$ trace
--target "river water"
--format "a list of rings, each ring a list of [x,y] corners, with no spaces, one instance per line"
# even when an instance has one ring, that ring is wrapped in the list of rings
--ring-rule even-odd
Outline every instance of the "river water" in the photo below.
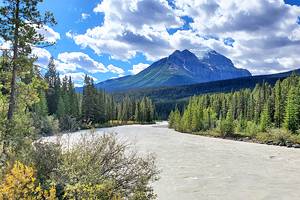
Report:
[[[134,144],[135,148],[142,154],[149,153],[155,153],[157,158],[157,165],[161,171],[160,180],[153,184],[159,200],[200,200],[204,199],[239,200],[257,200],[261,199],[282,200],[300,200],[300,149],[291,149],[284,147],[272,146],[204,137],[180,133],[167,128],[167,123],[163,122],[155,125],[134,125],[100,129],[96,129],[96,134],[111,133],[117,133],[119,138]],[[88,131],[82,131],[62,136],[71,143],[76,142],[81,135],[88,134]],[[56,139],[52,137],[47,140],[52,141]]]

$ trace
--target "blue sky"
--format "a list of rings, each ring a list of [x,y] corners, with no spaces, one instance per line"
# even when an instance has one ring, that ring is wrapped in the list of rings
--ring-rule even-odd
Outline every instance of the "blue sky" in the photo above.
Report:
[[[47,37],[56,39],[56,45],[45,50],[35,49],[35,54],[40,57],[38,64],[45,66],[51,54],[53,56],[61,75],[71,75],[78,86],[83,82],[82,76],[86,73],[95,78],[96,82],[137,73],[159,58],[167,56],[177,49],[191,49],[200,50],[209,47],[230,58],[237,68],[245,68],[254,74],[264,74],[280,72],[300,68],[300,27],[299,23],[300,9],[300,0],[255,0],[251,1],[245,0],[157,0],[126,0],[122,1],[116,0],[91,0],[87,1],[79,0],[46,0],[39,6],[43,10],[53,11],[58,24],[47,30]]]
[[[99,2],[99,0],[89,0],[89,4],[82,0],[70,0],[66,1],[56,0],[45,0],[41,7],[42,10],[47,10],[52,11],[57,21],[57,25],[52,27],[55,31],[59,33],[61,38],[56,43],[56,45],[47,49],[55,59],[61,52],[83,52],[89,56],[96,61],[103,63],[103,65],[107,66],[111,64],[113,65],[122,67],[126,71],[130,70],[134,64],[138,64],[142,62],[149,63],[152,62],[145,62],[145,57],[142,55],[137,56],[136,58],[129,61],[123,61],[111,59],[109,54],[98,55],[94,53],[92,49],[86,48],[82,48],[74,43],[74,41],[66,36],[66,33],[70,31],[75,32],[79,34],[84,34],[87,29],[102,25],[104,16],[103,14],[95,14],[93,10]],[[102,81],[113,77],[117,77],[119,75],[109,72],[105,73],[101,73],[91,74],[87,71],[83,69],[79,69],[75,72],[80,72],[87,73],[94,77],[99,81]],[[86,20],[82,18],[83,13],[89,15]],[[130,74],[129,72],[123,74]]]

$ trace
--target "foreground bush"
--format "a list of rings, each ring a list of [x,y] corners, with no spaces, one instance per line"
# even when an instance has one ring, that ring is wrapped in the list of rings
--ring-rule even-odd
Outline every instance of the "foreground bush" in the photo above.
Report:
[[[103,200],[120,199],[153,199],[156,197],[151,186],[149,184],[157,179],[158,172],[155,165],[155,159],[151,154],[145,158],[138,156],[136,152],[130,150],[128,144],[119,142],[114,135],[104,135],[99,137],[94,136],[82,138],[77,144],[73,144],[68,148],[60,146],[56,144],[46,143],[36,143],[32,158],[37,170],[38,177],[44,187],[49,187],[49,183],[55,182],[57,187],[57,195],[59,199],[99,199]]]

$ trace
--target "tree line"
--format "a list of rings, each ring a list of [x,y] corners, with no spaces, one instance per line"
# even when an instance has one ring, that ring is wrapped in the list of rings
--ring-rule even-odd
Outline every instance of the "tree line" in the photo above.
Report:
[[[53,59],[51,59],[44,79],[47,84],[46,89],[40,90],[39,93],[39,102],[35,104],[33,110],[36,116],[42,119],[49,116],[54,116],[49,119],[58,119],[60,130],[76,130],[80,126],[85,128],[91,125],[94,126],[105,124],[111,121],[115,121],[118,124],[126,124],[127,122],[144,123],[152,123],[155,118],[155,107],[151,99],[144,97],[138,100],[131,99],[127,96],[119,101],[115,101],[112,95],[108,94],[104,91],[95,87],[93,79],[86,75],[84,79],[83,94],[76,93],[71,77],[66,76],[61,79],[56,69]]]
[[[195,132],[211,130],[218,130],[224,135],[231,135],[235,133],[248,133],[267,132],[272,129],[284,129],[294,134],[297,134],[300,127],[300,77],[293,73],[291,76],[283,80],[278,80],[274,86],[269,85],[268,83],[258,84],[256,86],[253,90],[249,89],[244,89],[236,92],[224,93],[210,94],[192,97],[182,113],[177,109],[173,110],[169,116],[169,125],[177,130],[185,132]]]

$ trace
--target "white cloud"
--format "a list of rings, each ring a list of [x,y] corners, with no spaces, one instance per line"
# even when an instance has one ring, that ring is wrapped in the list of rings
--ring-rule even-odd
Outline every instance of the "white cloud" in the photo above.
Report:
[[[81,52],[65,52],[58,55],[58,60],[59,60],[64,63],[67,64],[76,66],[76,68],[82,69],[88,72],[93,73],[97,73],[99,72],[104,73],[108,71],[103,64],[94,60],[88,56],[88,55]]]
[[[86,74],[82,72],[77,72],[73,73],[67,73],[60,75],[60,77],[61,79],[65,77],[65,76],[70,77],[71,77],[72,81],[74,82],[74,86],[76,87],[80,87],[83,86],[84,80]],[[90,77],[95,81],[99,80],[98,79],[92,76],[88,75]]]
[[[37,32],[42,35],[43,35],[46,42],[54,43],[58,41],[60,39],[60,35],[59,33],[54,31],[53,29],[48,26],[45,25],[41,28],[37,29]]]
[[[231,58],[237,67],[246,68],[254,74],[260,74],[280,72],[296,68],[295,62],[289,62],[291,65],[283,64],[283,62],[278,62],[278,59],[287,57],[291,60],[296,60],[297,56],[300,52],[299,24],[296,23],[297,19],[300,14],[300,7],[284,4],[284,0],[252,0],[251,2],[247,0],[214,0],[210,1],[202,0],[176,0],[176,6],[182,15],[187,15],[193,18],[192,29],[194,33],[203,36],[214,36],[221,39],[210,39],[202,41],[201,43],[210,47]],[[232,47],[224,45],[223,40],[229,37],[235,40]]]
[[[81,19],[84,20],[85,20],[90,17],[90,14],[84,13],[81,14]]]
[[[154,60],[158,58],[162,55],[167,55],[171,47],[168,41],[169,35],[165,27],[179,27],[183,24],[180,18],[168,4],[166,0],[145,0],[141,1],[131,0],[122,1],[116,0],[103,0],[94,10],[95,13],[104,13],[105,16],[103,25],[87,30],[85,34],[71,34],[76,44],[77,44],[84,48],[88,47],[94,50],[96,54],[108,53],[114,58],[125,60],[127,60],[135,56],[137,52],[144,52],[148,59]]]
[[[41,48],[33,48],[32,51],[32,55],[36,57],[37,57],[37,59],[35,63],[37,65],[41,67],[46,68],[48,66],[51,56],[50,52],[45,49]]]
[[[134,67],[130,70],[129,70],[132,74],[136,75],[134,74],[137,74],[148,67],[149,65],[148,64],[140,63],[132,66]]]
[[[77,69],[77,65],[73,63],[65,63],[58,60],[54,60],[54,63],[56,67],[57,71],[63,74],[69,73],[71,72],[75,72]]]
[[[123,75],[125,72],[122,68],[114,66],[114,65],[111,64],[107,66],[108,70],[113,73],[121,75]]]
[[[72,31],[71,30],[67,32],[66,31],[66,35],[69,39],[70,38],[74,37],[72,35]]]
[[[148,60],[155,60],[168,55],[176,49],[195,49],[207,46],[230,58],[237,67],[249,69],[253,74],[279,72],[299,67],[297,60],[300,54],[300,26],[297,22],[300,11],[300,7],[287,5],[283,0],[180,0],[174,1],[175,7],[171,7],[166,0],[128,0],[124,1],[114,0],[104,0],[94,9],[94,13],[101,13],[105,15],[103,25],[89,29],[83,34],[75,34],[71,32],[67,35],[83,48],[91,48],[97,54],[107,53],[113,58],[127,60],[134,57],[137,52],[142,52]],[[190,30],[179,30],[174,34],[168,34],[168,29],[182,26],[181,16],[189,16],[193,21]],[[224,44],[224,40],[231,37],[234,41],[232,47]],[[293,61],[283,62],[283,57]],[[133,68],[130,72],[135,73]]]

